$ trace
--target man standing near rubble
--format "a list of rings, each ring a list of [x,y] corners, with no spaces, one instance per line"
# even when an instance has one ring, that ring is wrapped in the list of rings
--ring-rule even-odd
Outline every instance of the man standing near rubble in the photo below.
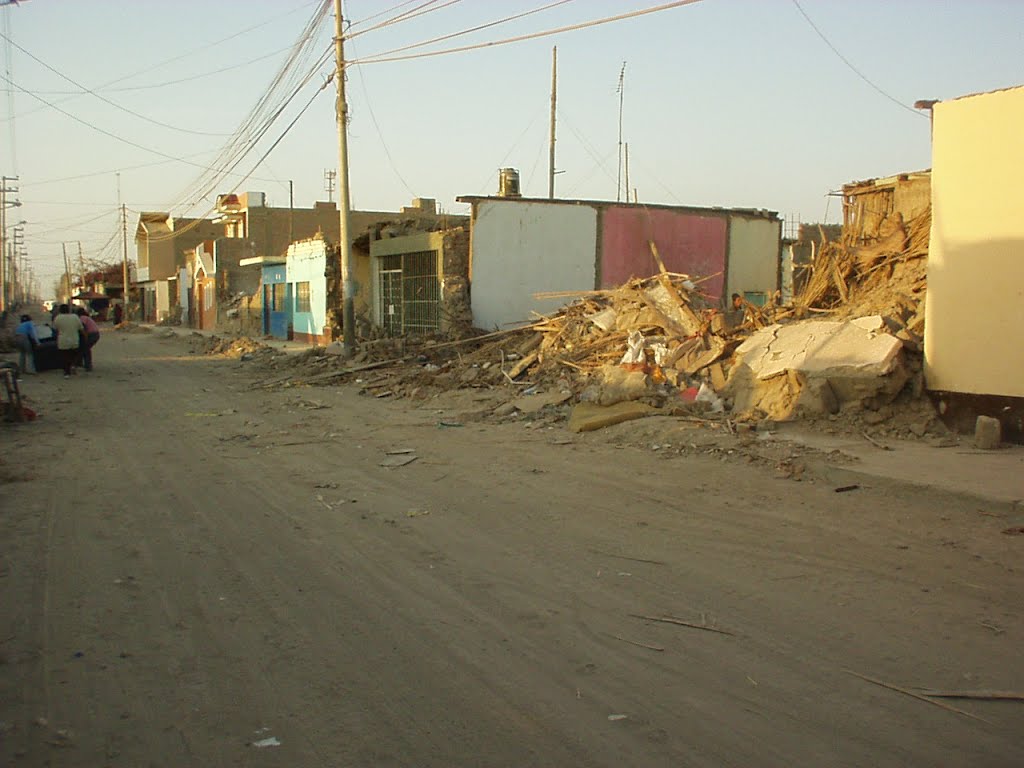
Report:
[[[731,297],[731,309],[726,314],[727,320],[729,327],[734,328],[739,326],[744,322],[746,312],[745,303],[743,297],[737,293],[733,293]]]
[[[96,323],[89,315],[85,308],[78,308],[77,313],[84,329],[84,334],[81,338],[80,353],[84,368],[87,372],[91,372],[93,368],[92,361],[92,348],[99,341],[100,335],[99,327]]]
[[[54,322],[54,327],[57,333],[57,345],[64,371],[64,377],[69,378],[79,353],[80,339],[84,338],[85,331],[82,323],[78,316],[71,314],[69,304],[61,304]]]

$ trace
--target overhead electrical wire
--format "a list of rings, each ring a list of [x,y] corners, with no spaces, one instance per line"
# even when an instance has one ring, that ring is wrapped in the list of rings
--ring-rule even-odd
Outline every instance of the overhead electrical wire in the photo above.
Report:
[[[188,206],[186,210],[196,206],[198,201],[210,194],[209,187],[221,184],[226,176],[224,170],[253,150],[258,142],[321,64],[330,53],[331,46],[307,72],[302,73],[312,54],[315,36],[328,15],[330,0],[319,0],[316,10],[303,29],[288,56],[260,97],[242,121],[239,127],[221,148],[208,169],[175,196],[175,202],[165,207],[168,211]]]
[[[417,195],[403,176],[398,169],[384,136],[371,104],[369,92],[362,70],[360,68],[359,73],[361,87],[364,95],[364,102],[366,106],[379,140],[389,163],[392,171],[408,192],[414,199]]]
[[[185,77],[161,82],[134,86],[127,86],[120,88],[112,88],[92,89],[97,91],[101,90],[108,93],[118,93],[156,89],[207,78],[230,71],[246,67],[273,57],[290,50],[291,46],[287,46],[251,59],[213,70],[208,70]],[[45,95],[66,95],[75,96],[82,95],[83,91],[38,90],[34,92]]]
[[[137,71],[116,78],[92,89],[101,92],[110,86],[152,71],[183,59],[191,57],[204,50],[221,45],[231,40],[272,23],[296,12],[307,6],[300,6],[262,22],[231,34],[226,37],[195,48]],[[31,114],[45,109],[47,104],[27,111],[23,115]],[[76,94],[57,102],[62,104],[74,98]],[[235,65],[217,72],[221,72],[243,65]],[[314,0],[310,5],[322,2],[322,0]],[[144,86],[145,87],[161,87],[160,85]],[[42,90],[37,93],[47,93]],[[200,76],[206,77],[206,73]],[[175,84],[173,80],[170,84]]]
[[[264,152],[262,156],[258,159],[249,173],[242,176],[235,188],[250,178],[252,172],[259,167],[288,134],[303,116],[319,95],[333,82],[333,78],[329,78],[317,89],[305,104],[292,119],[277,138]],[[147,238],[149,243],[159,242],[163,240],[172,239],[196,227],[204,221],[206,217],[216,209],[216,205],[212,205],[207,211],[184,227],[175,231],[170,235]]]
[[[418,0],[405,0],[405,1],[397,4],[392,7],[376,13],[364,18],[350,23],[348,27],[353,28],[358,27],[373,20],[389,14],[413,3],[414,2],[418,2]]]
[[[342,35],[347,39],[351,39],[373,31],[391,26],[431,13],[435,12],[459,3],[463,0],[449,0],[440,5],[435,4],[440,0],[429,0],[417,7],[397,16],[370,27],[347,35]]]
[[[518,20],[531,15],[564,5],[575,0],[557,0],[554,2],[514,15],[501,18],[497,20],[421,42],[408,45],[388,51],[388,55],[426,46],[487,29],[496,26]],[[353,37],[363,33],[357,33]]]
[[[808,15],[797,0],[792,0],[794,5],[813,30],[841,61],[855,74],[875,91],[901,108],[918,116],[927,118],[927,115],[902,102],[884,90],[865,75],[845,56],[838,49]]]
[[[91,172],[64,177],[54,178],[31,182],[20,183],[21,188],[33,187],[82,179],[134,170],[177,162],[179,158],[146,162],[129,166],[123,166],[107,170]],[[209,152],[201,152],[182,156],[182,158],[190,159],[209,154]]]
[[[16,48],[31,59],[66,81],[79,88],[83,94],[87,93],[115,108],[133,116],[155,125],[179,132],[202,136],[225,136],[229,134],[198,131],[173,125],[156,120],[128,108],[88,88],[36,56],[0,32],[0,36],[10,45]]]
[[[441,50],[402,55],[391,55],[411,48],[431,44],[431,41],[383,52],[359,59],[346,62],[347,66],[395,62],[426,58],[506,45],[594,27],[660,12],[701,2],[703,0],[677,0],[660,5],[556,28],[503,39]]]
[[[0,78],[18,90],[34,98],[79,123],[120,142],[167,159],[207,170],[206,166],[183,159],[146,146],[125,138],[98,126],[52,103],[19,85],[2,74]]]
[[[313,77],[318,73],[319,69],[332,52],[328,51],[324,54],[318,62],[285,100],[263,124],[254,136],[248,141],[246,146],[232,154],[221,167],[223,173],[218,177],[208,179],[205,187],[199,192],[194,192],[189,196],[195,201],[201,200],[216,192],[216,187],[222,183],[227,176],[236,175],[232,172],[256,146],[286,109]],[[193,202],[190,207],[194,207],[197,203]],[[251,177],[252,171],[246,177]]]

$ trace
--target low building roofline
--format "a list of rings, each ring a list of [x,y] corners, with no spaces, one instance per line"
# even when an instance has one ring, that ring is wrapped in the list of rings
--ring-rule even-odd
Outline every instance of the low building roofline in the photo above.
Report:
[[[695,212],[693,213],[725,215],[732,214],[757,218],[779,220],[779,212],[766,209],[690,206],[659,203],[636,203],[621,201],[548,198],[510,197],[494,195],[467,195],[455,197],[457,202],[474,204],[480,202],[493,201],[523,203],[572,205],[604,208],[619,207],[642,209],[658,209]]]

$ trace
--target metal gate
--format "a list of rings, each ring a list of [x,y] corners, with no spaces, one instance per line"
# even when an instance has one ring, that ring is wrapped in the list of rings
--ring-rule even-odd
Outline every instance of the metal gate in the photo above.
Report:
[[[379,275],[380,289],[380,308],[381,326],[387,336],[402,336],[402,281],[401,256],[390,256],[382,259]]]
[[[398,336],[406,334],[425,334],[440,330],[440,283],[437,267],[438,251],[425,251],[414,253],[394,255],[381,257],[379,263],[379,288],[381,325],[387,336]]]

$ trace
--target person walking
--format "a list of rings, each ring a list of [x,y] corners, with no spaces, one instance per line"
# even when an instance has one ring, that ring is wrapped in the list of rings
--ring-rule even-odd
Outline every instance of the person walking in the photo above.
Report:
[[[92,352],[92,348],[99,341],[100,335],[99,327],[96,323],[89,315],[85,308],[80,307],[76,310],[84,330],[84,334],[81,338],[80,347],[80,354],[85,370],[90,373],[93,369]]]
[[[85,333],[83,324],[77,315],[71,313],[69,305],[65,303],[59,306],[58,313],[54,321],[54,327],[57,333],[57,345],[64,371],[64,377],[69,378],[79,353],[80,341]]]
[[[34,362],[34,350],[40,343],[31,318],[28,314],[22,314],[20,318],[20,323],[15,329],[15,345],[19,352],[19,375],[36,372]],[[27,364],[27,360],[32,360],[33,364],[31,372]]]

